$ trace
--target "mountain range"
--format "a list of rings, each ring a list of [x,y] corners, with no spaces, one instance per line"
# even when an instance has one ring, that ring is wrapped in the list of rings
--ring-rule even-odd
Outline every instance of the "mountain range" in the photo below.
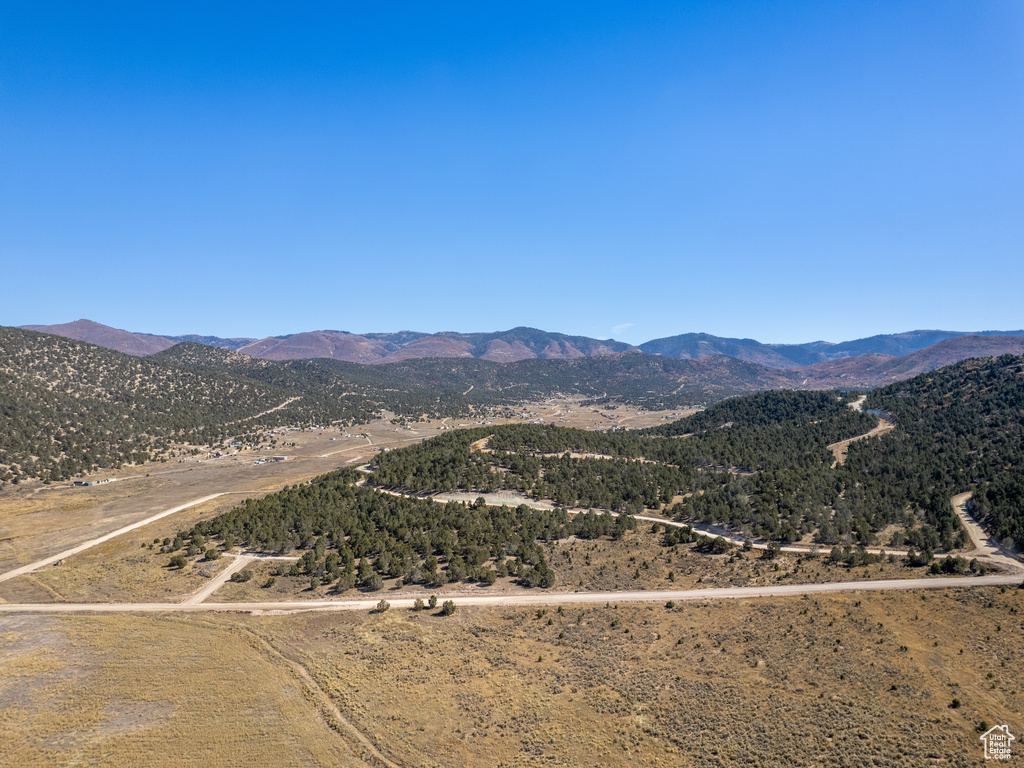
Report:
[[[777,368],[796,368],[863,355],[883,355],[891,357],[902,357],[950,339],[976,336],[995,337],[1024,337],[1024,330],[967,332],[935,330],[916,330],[902,333],[879,335],[838,343],[817,341],[800,344],[767,344],[751,339],[724,338],[701,333],[691,333],[652,340],[639,345],[642,352],[682,359],[696,359],[717,355],[722,355]]]
[[[257,339],[192,335],[165,336],[125,331],[83,319],[74,322],[55,325],[25,325],[22,329],[63,336],[139,356],[151,355],[183,342],[195,342],[236,351],[254,357],[278,361],[302,359],[323,358],[368,364],[387,363],[420,358],[475,358],[498,362],[514,362],[527,359],[573,359],[636,350],[632,345],[612,340],[602,340],[522,328],[492,333],[466,333],[444,332],[431,334],[411,331],[359,334],[333,330],[321,330]]]
[[[777,371],[781,376],[763,374],[764,381],[796,387],[823,388],[839,386],[873,387],[904,379],[968,358],[1024,353],[1024,330],[971,332],[932,330],[920,330],[875,336],[838,343],[817,341],[800,344],[769,344],[750,339],[723,338],[699,332],[652,340],[636,346],[613,340],[602,340],[520,327],[499,333],[411,332],[358,334],[328,329],[260,339],[192,335],[167,336],[125,331],[84,319],[60,325],[29,325],[24,329],[76,339],[137,356],[150,356],[186,341],[234,351],[250,357],[275,361],[326,359],[364,364],[386,364],[426,358],[458,358],[510,363],[531,360],[567,360],[633,353],[680,360],[700,360],[723,356]]]

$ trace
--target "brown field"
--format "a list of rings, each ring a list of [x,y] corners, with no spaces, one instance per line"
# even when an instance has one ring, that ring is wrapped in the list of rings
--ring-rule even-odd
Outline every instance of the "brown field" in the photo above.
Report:
[[[330,706],[395,764],[406,766],[662,765],[667,766],[980,765],[979,724],[1005,724],[1020,734],[1024,695],[1023,590],[979,589],[693,603],[680,606],[629,605],[559,610],[555,595],[547,609],[460,609],[450,618],[405,610],[274,616],[5,616],[0,619],[0,765],[377,765]]]

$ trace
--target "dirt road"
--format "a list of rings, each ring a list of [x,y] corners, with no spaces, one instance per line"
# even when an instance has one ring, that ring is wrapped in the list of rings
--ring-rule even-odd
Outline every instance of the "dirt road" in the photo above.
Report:
[[[182,604],[198,604],[203,602],[207,599],[230,579],[233,574],[242,570],[254,562],[267,560],[288,561],[295,562],[301,558],[293,556],[276,556],[260,554],[243,554],[225,553],[224,556],[234,558],[234,562],[211,579],[210,583],[188,597]]]
[[[840,465],[845,464],[848,452],[849,445],[854,442],[886,433],[893,430],[895,425],[887,420],[879,417],[879,423],[866,433],[827,446],[833,453],[836,463]],[[849,403],[849,407],[858,412],[862,411],[867,395],[862,395],[858,400]]]
[[[66,558],[103,543],[121,535],[173,514],[222,496],[229,492],[222,492],[203,497],[169,509],[131,524],[99,537],[85,542],[77,546],[46,558],[14,569],[0,575],[0,582],[28,573]]]
[[[442,503],[453,501],[472,504],[477,498],[484,498],[486,504],[494,506],[514,506],[525,505],[535,509],[550,510],[558,508],[553,502],[537,500],[512,491],[503,491],[487,493],[481,492],[441,492],[425,496]],[[645,515],[634,515],[636,520],[676,527],[688,527],[697,533],[712,538],[722,538],[737,546],[744,546],[745,538],[713,525],[692,521],[681,522],[668,518]],[[830,545],[807,545],[794,544],[781,546],[780,552],[806,554],[831,548]],[[908,554],[906,550],[869,547],[865,550],[871,554],[890,554],[901,556]],[[620,513],[603,510],[594,510],[579,508],[566,508],[567,514],[574,515],[590,512],[601,514],[606,512],[614,517]],[[374,486],[369,486],[380,492],[396,496],[410,495],[404,493]],[[766,550],[770,542],[759,542],[751,541],[751,549]],[[359,481],[357,485],[365,485],[365,479]],[[1021,567],[1019,563],[1014,562],[1016,567]]]
[[[973,495],[969,492],[955,495],[951,498],[951,503],[958,515],[967,533],[971,543],[971,550],[962,554],[964,557],[975,558],[1000,564],[1013,570],[1021,568],[1021,562],[1012,552],[1008,550],[993,536],[989,536],[980,525],[967,510],[967,503]]]
[[[1012,575],[997,575],[977,577],[939,577],[912,579],[776,585],[759,587],[731,587],[685,590],[563,593],[538,590],[525,590],[518,594],[464,596],[453,598],[458,606],[481,606],[564,605],[638,602],[707,601],[844,592],[962,588],[984,586],[1017,586],[1022,582],[1020,573]],[[356,600],[260,602],[246,603],[186,603],[0,604],[0,613],[165,612],[186,612],[207,611],[281,614],[308,611],[369,610],[375,607],[381,598],[388,600],[392,608],[413,608],[414,597],[397,597],[389,599],[387,593],[376,593],[373,598]]]
[[[187,598],[182,604],[200,604],[227,582],[233,574],[243,569],[257,558],[243,555],[224,555],[228,557],[233,557],[234,561],[211,579],[210,583]]]
[[[274,412],[281,410],[291,403],[301,398],[297,397],[291,397],[280,404],[266,411],[244,418],[232,423],[239,423],[256,419]]]

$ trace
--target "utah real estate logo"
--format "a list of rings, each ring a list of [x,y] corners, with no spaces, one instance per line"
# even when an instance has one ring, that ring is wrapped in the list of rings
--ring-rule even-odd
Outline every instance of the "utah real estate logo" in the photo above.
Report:
[[[985,757],[986,760],[992,759],[997,760],[1008,760],[1011,756],[1011,742],[1016,739],[1010,732],[1008,726],[1004,725],[998,725],[991,728],[979,738],[984,743]]]

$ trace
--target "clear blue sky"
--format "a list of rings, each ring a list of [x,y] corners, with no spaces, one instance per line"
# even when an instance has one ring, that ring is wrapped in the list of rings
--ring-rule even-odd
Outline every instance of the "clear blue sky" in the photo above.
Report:
[[[1019,0],[735,2],[237,3],[8,2],[0,6],[0,324],[57,323],[84,317],[134,331],[260,336],[326,328],[360,331],[499,330],[521,325],[632,342],[697,330],[778,342],[845,339],[915,328],[1004,329],[1024,327],[1024,3]]]

